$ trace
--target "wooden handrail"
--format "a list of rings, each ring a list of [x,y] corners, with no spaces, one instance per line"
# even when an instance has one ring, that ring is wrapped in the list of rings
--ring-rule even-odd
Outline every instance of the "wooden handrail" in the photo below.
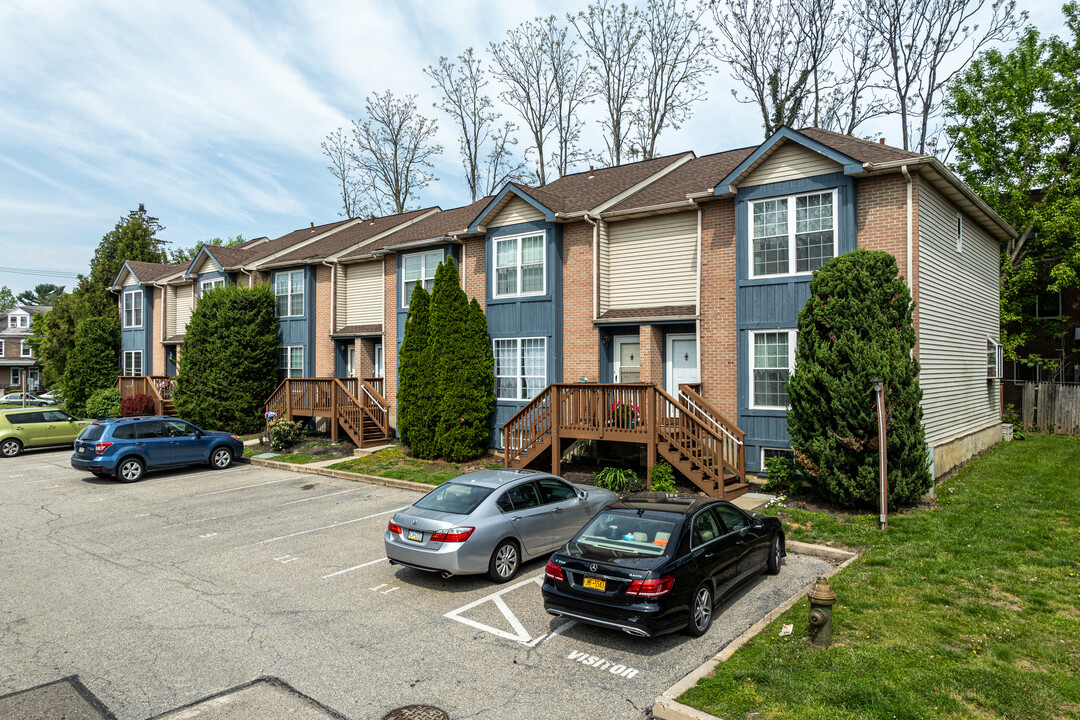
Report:
[[[711,417],[708,421],[693,412],[661,388],[656,388],[659,420],[658,432],[677,446],[700,448],[702,455],[700,465],[712,474],[719,486],[723,487],[725,470],[739,477],[741,482],[745,481],[744,445],[741,438],[736,439],[733,434],[726,431],[722,433],[714,429]],[[666,401],[672,411],[670,415],[661,409]],[[744,439],[746,432],[739,430]]]
[[[745,438],[745,432],[729,420],[688,384],[683,384],[679,386],[679,394],[688,398],[692,404],[686,403],[691,410],[700,410],[704,418],[711,421],[725,433],[731,435],[733,440],[742,443]]]
[[[553,386],[548,386],[518,411],[504,426],[504,465],[510,468],[510,463],[535,444],[550,427],[550,400]]]

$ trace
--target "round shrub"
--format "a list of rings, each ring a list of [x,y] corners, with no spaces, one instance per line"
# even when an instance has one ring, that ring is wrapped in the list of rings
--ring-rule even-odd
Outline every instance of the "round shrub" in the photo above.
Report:
[[[121,415],[121,399],[119,390],[115,388],[108,388],[95,391],[87,400],[85,405],[87,417],[94,418],[117,417]]]
[[[267,443],[275,450],[280,452],[296,444],[302,437],[301,424],[290,420],[284,416],[279,416],[268,422],[265,435]]]
[[[139,416],[152,415],[154,411],[154,401],[152,397],[145,393],[137,393],[122,399],[119,405],[121,416]]]

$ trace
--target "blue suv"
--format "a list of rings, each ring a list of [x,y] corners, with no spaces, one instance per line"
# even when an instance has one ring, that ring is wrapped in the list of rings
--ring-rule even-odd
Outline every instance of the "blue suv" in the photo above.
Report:
[[[97,476],[113,475],[122,482],[139,481],[147,470],[196,464],[208,464],[215,469],[226,469],[235,457],[243,453],[243,444],[239,436],[216,432],[207,432],[185,421],[166,417],[137,417],[100,420],[86,426],[74,443],[75,451],[71,458],[71,466],[80,470],[87,470]]]

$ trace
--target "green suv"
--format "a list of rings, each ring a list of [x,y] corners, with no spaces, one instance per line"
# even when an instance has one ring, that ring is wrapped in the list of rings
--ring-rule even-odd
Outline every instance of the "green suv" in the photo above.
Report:
[[[0,457],[16,457],[26,448],[67,445],[71,446],[84,427],[92,421],[77,419],[63,410],[42,408],[0,410]]]

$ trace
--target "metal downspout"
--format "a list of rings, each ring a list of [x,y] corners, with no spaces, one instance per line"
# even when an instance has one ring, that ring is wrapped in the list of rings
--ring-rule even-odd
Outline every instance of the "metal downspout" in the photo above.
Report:
[[[331,307],[330,320],[330,331],[331,335],[336,332],[336,281],[336,261],[330,262],[324,259],[320,262],[331,269],[331,294],[330,303]]]
[[[599,300],[600,290],[599,283],[600,279],[599,272],[598,221],[591,218],[589,214],[585,213],[583,217],[589,223],[593,226],[593,277],[594,281],[593,304],[593,321],[599,318]]]

